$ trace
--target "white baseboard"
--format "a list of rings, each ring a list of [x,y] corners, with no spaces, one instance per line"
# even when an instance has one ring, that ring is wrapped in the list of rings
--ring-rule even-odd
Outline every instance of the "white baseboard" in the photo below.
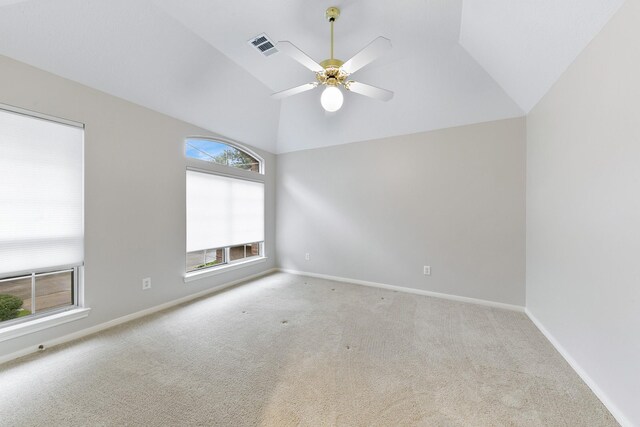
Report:
[[[522,306],[503,303],[480,299],[441,293],[400,286],[360,280],[307,272],[279,268],[278,270],[282,272],[299,275],[355,284],[409,293],[461,302],[474,304],[520,312],[524,312],[525,308]]]
[[[242,282],[263,276],[278,270],[279,269],[273,268],[268,270],[236,280],[228,282],[214,288],[208,289],[174,300],[146,309],[114,319],[110,321],[97,325],[60,337],[41,343],[45,349],[84,337],[113,327],[180,304],[194,300],[201,297],[221,291]],[[32,346],[7,355],[0,356],[0,364],[4,363],[23,356],[40,351],[39,346]]]
[[[632,427],[632,423],[628,419],[598,385],[578,363],[566,350],[559,342],[534,315],[526,307],[525,313],[534,324],[547,339],[561,355],[604,405],[609,411],[620,425],[624,427],[628,426]]]

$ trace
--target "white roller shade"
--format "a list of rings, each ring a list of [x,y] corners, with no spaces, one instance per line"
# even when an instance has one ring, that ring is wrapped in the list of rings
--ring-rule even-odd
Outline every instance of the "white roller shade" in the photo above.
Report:
[[[0,109],[0,277],[22,272],[38,270],[46,268],[81,264],[83,260],[83,132],[82,128],[24,115]]]
[[[186,179],[187,215],[187,252],[224,247],[248,243],[264,241],[264,184],[256,182],[188,170]]]

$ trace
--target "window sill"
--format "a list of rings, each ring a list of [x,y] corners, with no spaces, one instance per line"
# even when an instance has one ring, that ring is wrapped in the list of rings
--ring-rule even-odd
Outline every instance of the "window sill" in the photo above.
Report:
[[[69,310],[47,316],[6,327],[0,329],[0,342],[15,338],[66,323],[87,317],[89,314],[90,308],[77,308]]]
[[[213,276],[249,266],[266,262],[267,257],[260,257],[245,261],[228,264],[222,266],[209,269],[201,271],[185,273],[184,281],[186,283],[203,278]]]

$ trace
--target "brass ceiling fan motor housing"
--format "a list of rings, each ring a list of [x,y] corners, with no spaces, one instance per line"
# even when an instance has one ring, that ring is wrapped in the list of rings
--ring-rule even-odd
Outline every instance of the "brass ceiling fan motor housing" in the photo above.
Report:
[[[326,11],[325,15],[327,20],[331,23],[331,57],[319,63],[325,69],[322,71],[317,73],[316,77],[320,84],[331,86],[337,86],[343,84],[348,76],[349,75],[339,68],[344,64],[344,62],[333,57],[334,48],[333,50],[334,43],[333,28],[334,22],[340,17],[340,9],[336,7],[329,7]]]
[[[322,71],[317,73],[316,77],[319,83],[325,85],[333,86],[337,86],[343,84],[349,74],[346,73],[337,66],[329,65],[331,66],[325,66],[323,62],[321,65],[326,68]]]

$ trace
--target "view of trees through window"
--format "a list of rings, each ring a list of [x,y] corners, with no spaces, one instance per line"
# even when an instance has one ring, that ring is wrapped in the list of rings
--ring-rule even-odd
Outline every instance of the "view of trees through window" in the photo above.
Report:
[[[260,161],[246,152],[224,143],[206,139],[197,139],[193,138],[186,141],[186,155],[188,157],[211,162],[227,166],[260,173]]]

